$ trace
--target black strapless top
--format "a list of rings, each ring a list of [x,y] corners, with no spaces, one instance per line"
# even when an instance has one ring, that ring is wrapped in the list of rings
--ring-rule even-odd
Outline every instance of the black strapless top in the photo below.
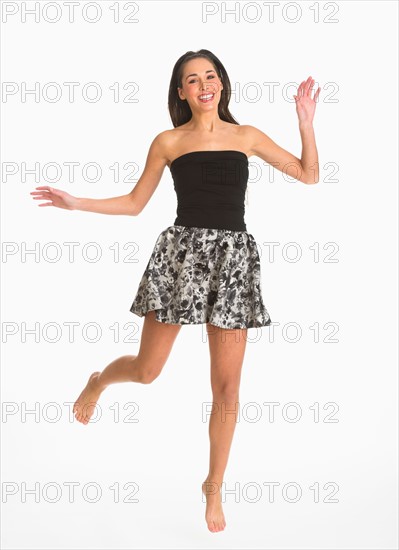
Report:
[[[170,168],[178,201],[175,225],[221,229],[228,229],[238,231],[246,231],[246,225],[244,220],[245,210],[244,202],[249,173],[248,158],[244,152],[233,150],[193,151],[179,156],[171,163]]]

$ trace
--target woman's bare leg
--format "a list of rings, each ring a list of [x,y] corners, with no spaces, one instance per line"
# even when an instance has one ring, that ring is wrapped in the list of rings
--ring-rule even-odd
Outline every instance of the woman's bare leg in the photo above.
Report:
[[[102,372],[98,371],[91,374],[86,386],[79,396],[74,405],[73,410],[76,419],[83,424],[87,424],[94,411],[99,397],[106,387],[113,383],[130,382],[150,383],[159,375],[168,357],[182,325],[168,324],[157,321],[155,317],[155,311],[149,311],[145,316],[138,355],[127,355],[119,357],[109,364]]]
[[[239,402],[239,390],[242,366],[246,349],[247,329],[224,329],[207,323],[207,329],[211,361],[211,382],[213,397],[212,411],[209,423],[210,453],[209,473],[202,485],[202,490],[206,496],[207,502],[205,515],[209,530],[215,532],[223,530],[226,524],[222,508],[220,490],[227,464],[230,449],[236,425]]]

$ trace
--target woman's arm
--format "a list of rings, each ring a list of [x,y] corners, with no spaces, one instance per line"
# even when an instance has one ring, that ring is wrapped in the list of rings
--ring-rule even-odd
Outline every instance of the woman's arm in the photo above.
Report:
[[[306,181],[303,182],[311,185],[319,182],[319,168],[318,155],[315,138],[314,130],[312,122],[299,122],[299,127],[302,144],[301,163],[302,171],[305,176]]]
[[[76,197],[73,201],[71,210],[78,210],[98,213],[118,215],[134,215],[134,206],[129,194],[121,196],[101,199],[82,198]]]
[[[40,191],[30,193],[34,200],[46,200],[51,202],[40,204],[37,206],[53,206],[70,210],[78,210],[105,214],[118,215],[130,215],[134,216],[140,213],[148,202],[158,185],[165,167],[168,161],[165,153],[168,130],[158,135],[153,141],[149,149],[146,162],[143,173],[130,193],[120,196],[102,199],[96,199],[76,197],[62,190],[47,186],[42,186],[35,188]]]
[[[299,123],[299,127],[302,144],[302,150],[301,159],[279,146],[269,137],[263,132],[252,126],[246,126],[245,129],[250,149],[250,154],[258,156],[277,169],[306,184],[311,184],[318,183],[319,179],[319,169],[318,156],[313,125],[313,121],[317,98],[320,92],[320,86],[316,92],[312,100],[311,93],[314,80],[309,77],[307,81],[302,82],[298,89],[298,96],[294,95]]]

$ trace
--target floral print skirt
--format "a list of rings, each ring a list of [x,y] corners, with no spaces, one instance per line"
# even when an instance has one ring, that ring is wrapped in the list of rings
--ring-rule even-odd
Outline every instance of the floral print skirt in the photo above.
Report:
[[[138,287],[137,293],[130,308],[131,312],[141,317],[151,310],[155,310],[156,321],[172,324],[193,324],[210,323],[223,328],[233,329],[240,328],[252,328],[270,325],[271,319],[262,299],[260,261],[254,237],[249,232],[173,225],[160,232]]]

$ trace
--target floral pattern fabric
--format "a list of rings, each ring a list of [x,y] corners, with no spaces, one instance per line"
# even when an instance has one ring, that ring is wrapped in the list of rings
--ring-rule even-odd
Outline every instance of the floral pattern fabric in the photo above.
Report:
[[[138,287],[137,293],[130,308],[131,312],[141,317],[151,310],[155,310],[156,320],[163,323],[180,324],[191,324],[210,323],[223,328],[252,328],[266,326],[272,322],[262,299],[260,263],[257,247],[254,237],[249,232],[173,225],[163,230],[158,237]]]

